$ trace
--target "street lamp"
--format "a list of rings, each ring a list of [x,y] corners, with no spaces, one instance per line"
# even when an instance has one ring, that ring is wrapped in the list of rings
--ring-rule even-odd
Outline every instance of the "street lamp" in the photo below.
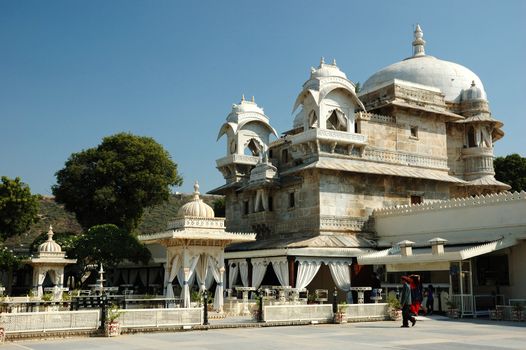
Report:
[[[205,289],[203,292],[204,307],[203,314],[203,325],[209,325],[208,318],[208,291]]]
[[[334,287],[333,296],[333,313],[336,314],[337,312],[337,306],[338,292],[336,287]]]

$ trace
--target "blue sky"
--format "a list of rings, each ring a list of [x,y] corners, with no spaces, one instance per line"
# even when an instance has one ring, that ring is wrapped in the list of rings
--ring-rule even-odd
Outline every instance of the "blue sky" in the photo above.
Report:
[[[152,137],[164,146],[177,164],[186,183],[175,191],[191,192],[193,181],[199,179],[202,193],[224,183],[222,177],[215,167],[215,160],[225,155],[225,140],[215,141],[218,131],[234,103],[238,103],[243,92],[247,97],[255,95],[256,102],[263,107],[273,126],[280,132],[290,129],[292,104],[309,74],[310,67],[318,65],[321,55],[331,61],[336,58],[339,66],[352,81],[363,82],[380,68],[410,56],[413,26],[419,22],[424,32],[427,54],[464,65],[474,71],[483,81],[494,117],[503,121],[506,136],[496,144],[496,155],[516,153],[526,156],[524,133],[526,126],[523,104],[526,93],[526,20],[526,1],[192,1],[101,0],[81,1],[15,1],[1,0],[0,6],[0,175],[20,176],[35,193],[50,195],[55,172],[63,167],[70,154],[99,144],[102,137],[123,131]]]

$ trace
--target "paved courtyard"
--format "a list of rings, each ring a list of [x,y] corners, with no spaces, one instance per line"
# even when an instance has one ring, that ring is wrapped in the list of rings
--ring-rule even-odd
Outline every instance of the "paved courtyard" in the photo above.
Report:
[[[499,322],[484,320],[470,320],[454,321],[438,316],[431,319],[427,318],[418,322],[414,328],[401,329],[398,322],[387,321],[338,325],[318,325],[290,327],[237,328],[167,333],[156,333],[129,335],[113,338],[76,338],[40,341],[27,341],[5,344],[2,349],[16,350],[25,349],[53,350],[70,349],[80,350],[87,349],[152,349],[156,350],[171,349],[254,349],[300,349],[304,350],[311,349],[424,349],[428,350],[467,349],[526,349],[526,323]]]

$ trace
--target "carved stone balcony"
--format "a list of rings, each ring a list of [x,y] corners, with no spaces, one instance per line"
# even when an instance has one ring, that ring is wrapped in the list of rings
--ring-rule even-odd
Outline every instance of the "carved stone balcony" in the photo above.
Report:
[[[259,211],[261,212],[256,212],[248,214],[246,217],[248,219],[246,219],[249,225],[264,224],[270,226],[274,224],[275,217],[275,213],[274,212],[264,211]]]
[[[464,175],[479,174],[494,174],[493,159],[493,148],[480,147],[462,148],[462,157],[464,160]]]
[[[335,142],[341,145],[351,145],[362,146],[366,145],[367,141],[367,136],[365,135],[348,132],[344,132],[340,131],[324,129],[311,129],[302,133],[295,135],[290,139],[293,145],[305,143],[310,142],[315,142],[318,140],[324,142]]]
[[[258,162],[260,157],[254,156],[236,154],[232,154],[225,157],[216,160],[217,167],[221,167],[232,164],[254,165],[255,166]]]

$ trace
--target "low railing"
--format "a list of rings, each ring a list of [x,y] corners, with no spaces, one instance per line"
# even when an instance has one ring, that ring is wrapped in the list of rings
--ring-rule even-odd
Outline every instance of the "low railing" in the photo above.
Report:
[[[174,309],[145,309],[121,310],[122,313],[119,318],[119,323],[122,328],[132,328],[155,327],[176,326],[201,325],[203,322],[202,308],[176,308]]]
[[[461,317],[466,316],[473,316],[474,314],[474,299],[472,294],[453,294],[451,295],[450,296],[450,301],[457,305],[459,309]]]
[[[88,311],[71,311],[49,312],[5,313],[1,314],[0,319],[3,325],[6,334],[12,333],[33,332],[44,332],[70,330],[95,330],[99,328],[100,322],[100,310],[90,310]]]
[[[388,305],[387,303],[365,303],[363,304],[356,304],[338,305],[338,310],[344,312],[348,320],[357,320],[380,319],[385,319],[388,315],[387,311]]]
[[[310,305],[278,305],[264,306],[263,319],[266,322],[293,321],[329,321],[333,319],[332,305],[328,304],[314,304]]]

